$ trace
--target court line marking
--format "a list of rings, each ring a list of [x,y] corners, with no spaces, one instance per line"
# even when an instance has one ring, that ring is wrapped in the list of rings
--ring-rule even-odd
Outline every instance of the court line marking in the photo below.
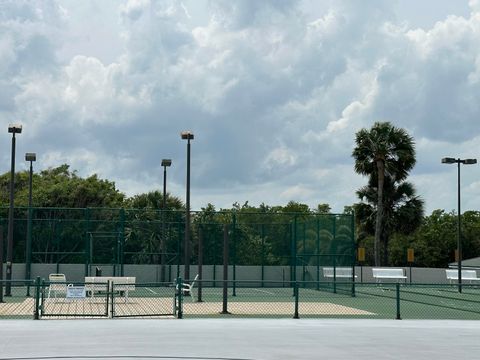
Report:
[[[276,294],[275,293],[260,289],[252,289],[252,290],[265,293],[271,295],[278,295]]]

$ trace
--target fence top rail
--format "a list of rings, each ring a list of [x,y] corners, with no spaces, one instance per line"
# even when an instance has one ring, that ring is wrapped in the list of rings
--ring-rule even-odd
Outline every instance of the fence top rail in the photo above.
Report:
[[[313,212],[284,212],[280,211],[276,212],[247,211],[225,210],[219,210],[214,212],[214,214],[233,214],[242,216],[243,215],[258,215],[273,216],[290,215],[288,216],[296,215],[325,218],[340,217],[350,218],[355,216],[351,214],[337,213],[321,214]],[[84,210],[103,211],[151,211],[173,213],[185,213],[185,210],[176,210],[166,209],[166,210],[150,208],[132,208],[118,207],[114,208],[102,207],[87,207],[83,208],[65,207],[32,207],[33,210],[37,210],[56,211],[60,210],[69,211],[86,211]],[[14,210],[28,210],[29,206],[15,206]],[[201,210],[190,210],[192,214],[204,212]],[[9,206],[1,206],[0,209],[4,210],[8,210]]]

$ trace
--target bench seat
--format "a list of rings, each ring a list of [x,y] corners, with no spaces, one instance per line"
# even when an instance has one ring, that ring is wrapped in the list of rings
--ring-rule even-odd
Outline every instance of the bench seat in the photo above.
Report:
[[[353,277],[353,272],[351,267],[336,267],[334,272],[334,267],[323,267],[323,276],[326,278],[347,278],[352,279]],[[355,278],[357,277],[355,274]]]
[[[383,279],[398,280],[405,280],[408,278],[407,277],[404,272],[404,269],[400,268],[372,268],[372,274],[376,281],[379,282]]]
[[[469,281],[480,281],[480,278],[477,277],[477,274],[475,270],[467,270],[461,269],[461,274],[462,280]],[[458,270],[456,269],[446,269],[446,276],[450,283],[453,281],[458,281]]]
[[[100,277],[85,277],[85,290],[90,293],[93,298],[95,292],[106,291],[118,291],[123,292],[125,297],[125,301],[127,301],[129,291],[134,291],[135,287],[136,277],[115,277],[104,276]],[[107,289],[108,281],[111,285],[111,289]]]

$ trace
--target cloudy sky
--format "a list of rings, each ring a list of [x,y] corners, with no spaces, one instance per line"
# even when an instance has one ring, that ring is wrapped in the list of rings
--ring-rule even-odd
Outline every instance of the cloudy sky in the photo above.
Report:
[[[119,190],[129,195],[162,188],[161,158],[172,158],[173,164],[168,173],[169,192],[185,199],[186,143],[179,138],[182,130],[192,130],[196,136],[192,144],[192,209],[198,209],[210,202],[217,207],[230,207],[233,202],[278,205],[294,200],[316,207],[317,203],[329,203],[336,212],[357,201],[355,191],[367,181],[353,172],[352,152],[356,131],[377,121],[390,121],[415,136],[418,162],[410,178],[426,203],[427,214],[435,209],[456,209],[456,167],[440,164],[441,157],[480,157],[480,0],[373,0],[369,1],[313,0],[222,0],[38,1],[0,0],[0,129],[0,173],[10,171],[10,146],[8,123],[23,123],[23,132],[17,140],[17,169],[25,169],[24,152],[37,152],[36,170],[68,163],[84,177],[94,173],[115,182]],[[480,209],[480,166],[462,167],[462,209]]]

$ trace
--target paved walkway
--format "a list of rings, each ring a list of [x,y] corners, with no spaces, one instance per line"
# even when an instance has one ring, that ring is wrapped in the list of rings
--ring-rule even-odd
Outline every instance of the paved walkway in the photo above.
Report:
[[[207,359],[366,359],[406,359],[410,360],[429,359],[480,359],[480,321],[344,320],[323,319],[319,320],[206,319],[112,320],[101,320],[0,320],[0,360],[9,359]]]

